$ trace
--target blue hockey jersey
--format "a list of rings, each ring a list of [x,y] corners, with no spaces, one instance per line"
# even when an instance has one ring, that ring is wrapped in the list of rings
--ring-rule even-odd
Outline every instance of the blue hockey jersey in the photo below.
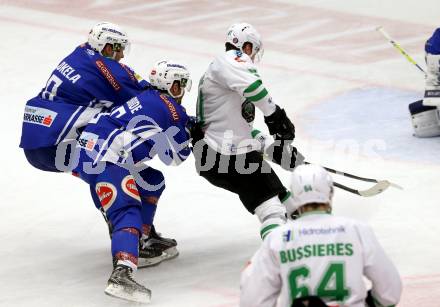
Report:
[[[69,55],[60,62],[47,81],[46,86],[38,95],[27,102],[24,113],[20,147],[27,149],[32,149],[56,145],[64,140],[75,140],[79,135],[78,128],[85,126],[94,115],[106,108],[122,104],[140,93],[149,84],[137,75],[129,67],[111,59],[106,58],[91,49],[87,43],[79,46]]]
[[[425,45],[425,50],[426,52],[431,54],[438,55],[440,54],[440,28],[437,28],[433,34],[428,40]]]
[[[184,161],[190,154],[189,141],[189,135],[186,129],[188,117],[183,107],[167,95],[165,95],[154,89],[148,89],[119,107],[114,107],[110,113],[100,113],[89,123],[78,139],[77,147],[82,150],[76,150],[80,157],[77,168],[73,171],[78,173],[85,179],[88,173],[85,167],[85,162],[95,166],[100,162],[108,162],[133,165],[150,160],[156,155],[167,165],[177,165]]]

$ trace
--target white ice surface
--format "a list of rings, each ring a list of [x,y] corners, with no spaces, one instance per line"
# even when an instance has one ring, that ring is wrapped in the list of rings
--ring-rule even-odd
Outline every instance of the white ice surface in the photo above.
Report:
[[[183,1],[133,2],[101,0],[73,3],[66,1],[0,1],[0,89],[2,112],[0,202],[0,306],[127,306],[131,305],[103,295],[103,291],[111,269],[111,259],[106,225],[90,199],[88,186],[70,175],[45,173],[31,167],[18,147],[23,106],[27,100],[37,94],[58,62],[77,45],[83,42],[90,26],[98,20],[109,20],[123,24],[133,38],[133,49],[126,62],[144,75],[153,62],[164,57],[187,62],[196,83],[214,55],[222,51],[223,35],[228,25],[237,20],[248,20],[260,28],[267,42],[260,73],[277,103],[284,106],[297,127],[297,145],[310,161],[365,176],[391,180],[404,187],[403,191],[391,189],[373,198],[362,198],[337,190],[334,201],[335,213],[358,218],[371,224],[384,247],[399,269],[405,285],[401,306],[440,306],[440,210],[438,197],[440,176],[439,139],[415,139],[411,135],[407,105],[422,95],[423,79],[419,72],[374,31],[375,26],[382,25],[404,46],[419,63],[423,64],[423,43],[436,27],[440,9],[439,0],[414,0],[240,1],[239,5],[232,1]],[[244,209],[235,195],[213,187],[196,175],[192,157],[179,168],[152,164],[165,172],[167,187],[156,214],[156,224],[161,232],[179,240],[180,257],[159,266],[137,271],[137,279],[153,291],[151,306],[238,306],[240,269],[260,244],[258,221]],[[189,113],[194,114],[196,94],[194,89],[183,101]],[[338,178],[340,182],[363,188],[370,185]],[[288,184],[289,174],[275,167],[284,183]],[[265,129],[262,119],[258,116],[256,126]],[[183,12],[179,20],[175,12]]]

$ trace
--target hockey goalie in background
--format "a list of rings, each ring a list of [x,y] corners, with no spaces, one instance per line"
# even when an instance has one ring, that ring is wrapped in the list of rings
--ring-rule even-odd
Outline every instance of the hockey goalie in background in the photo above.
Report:
[[[440,100],[440,28],[437,28],[431,37],[427,41],[425,45],[425,58],[427,67],[426,76],[424,99],[410,104],[409,108],[414,129],[414,135],[417,137],[429,137],[440,136],[440,116],[439,112]]]

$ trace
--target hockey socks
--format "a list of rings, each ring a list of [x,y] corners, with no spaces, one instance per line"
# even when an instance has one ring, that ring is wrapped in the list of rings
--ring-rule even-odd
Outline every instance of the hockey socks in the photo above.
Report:
[[[139,235],[140,235],[138,230],[134,228],[124,228],[113,232],[112,237],[112,254],[114,261],[122,261],[133,269],[136,269],[138,262],[138,253]]]
[[[142,205],[141,210],[143,229],[143,233],[147,235],[150,233],[146,233],[144,231],[144,225],[150,225],[150,227],[153,223],[154,217],[156,212],[158,200],[158,197],[150,196],[148,197],[142,197]]]
[[[277,227],[286,223],[286,210],[284,205],[279,200],[278,196],[275,196],[270,199],[264,202],[257,207],[254,211],[261,223],[260,231],[260,235],[263,240],[273,229]]]

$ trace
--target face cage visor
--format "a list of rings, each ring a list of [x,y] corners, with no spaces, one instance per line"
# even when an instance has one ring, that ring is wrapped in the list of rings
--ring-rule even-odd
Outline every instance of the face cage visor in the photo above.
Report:
[[[175,79],[171,85],[168,90],[169,95],[174,98],[179,98],[183,96],[186,91],[189,93],[192,87],[192,79],[182,78],[180,79]],[[171,89],[171,88],[175,81],[178,81],[180,85],[181,90],[179,95],[176,96],[172,94]]]
[[[112,49],[114,52],[118,52],[122,51],[125,57],[129,55],[131,50],[131,46],[130,42],[127,41],[126,43],[113,43],[112,45]]]

